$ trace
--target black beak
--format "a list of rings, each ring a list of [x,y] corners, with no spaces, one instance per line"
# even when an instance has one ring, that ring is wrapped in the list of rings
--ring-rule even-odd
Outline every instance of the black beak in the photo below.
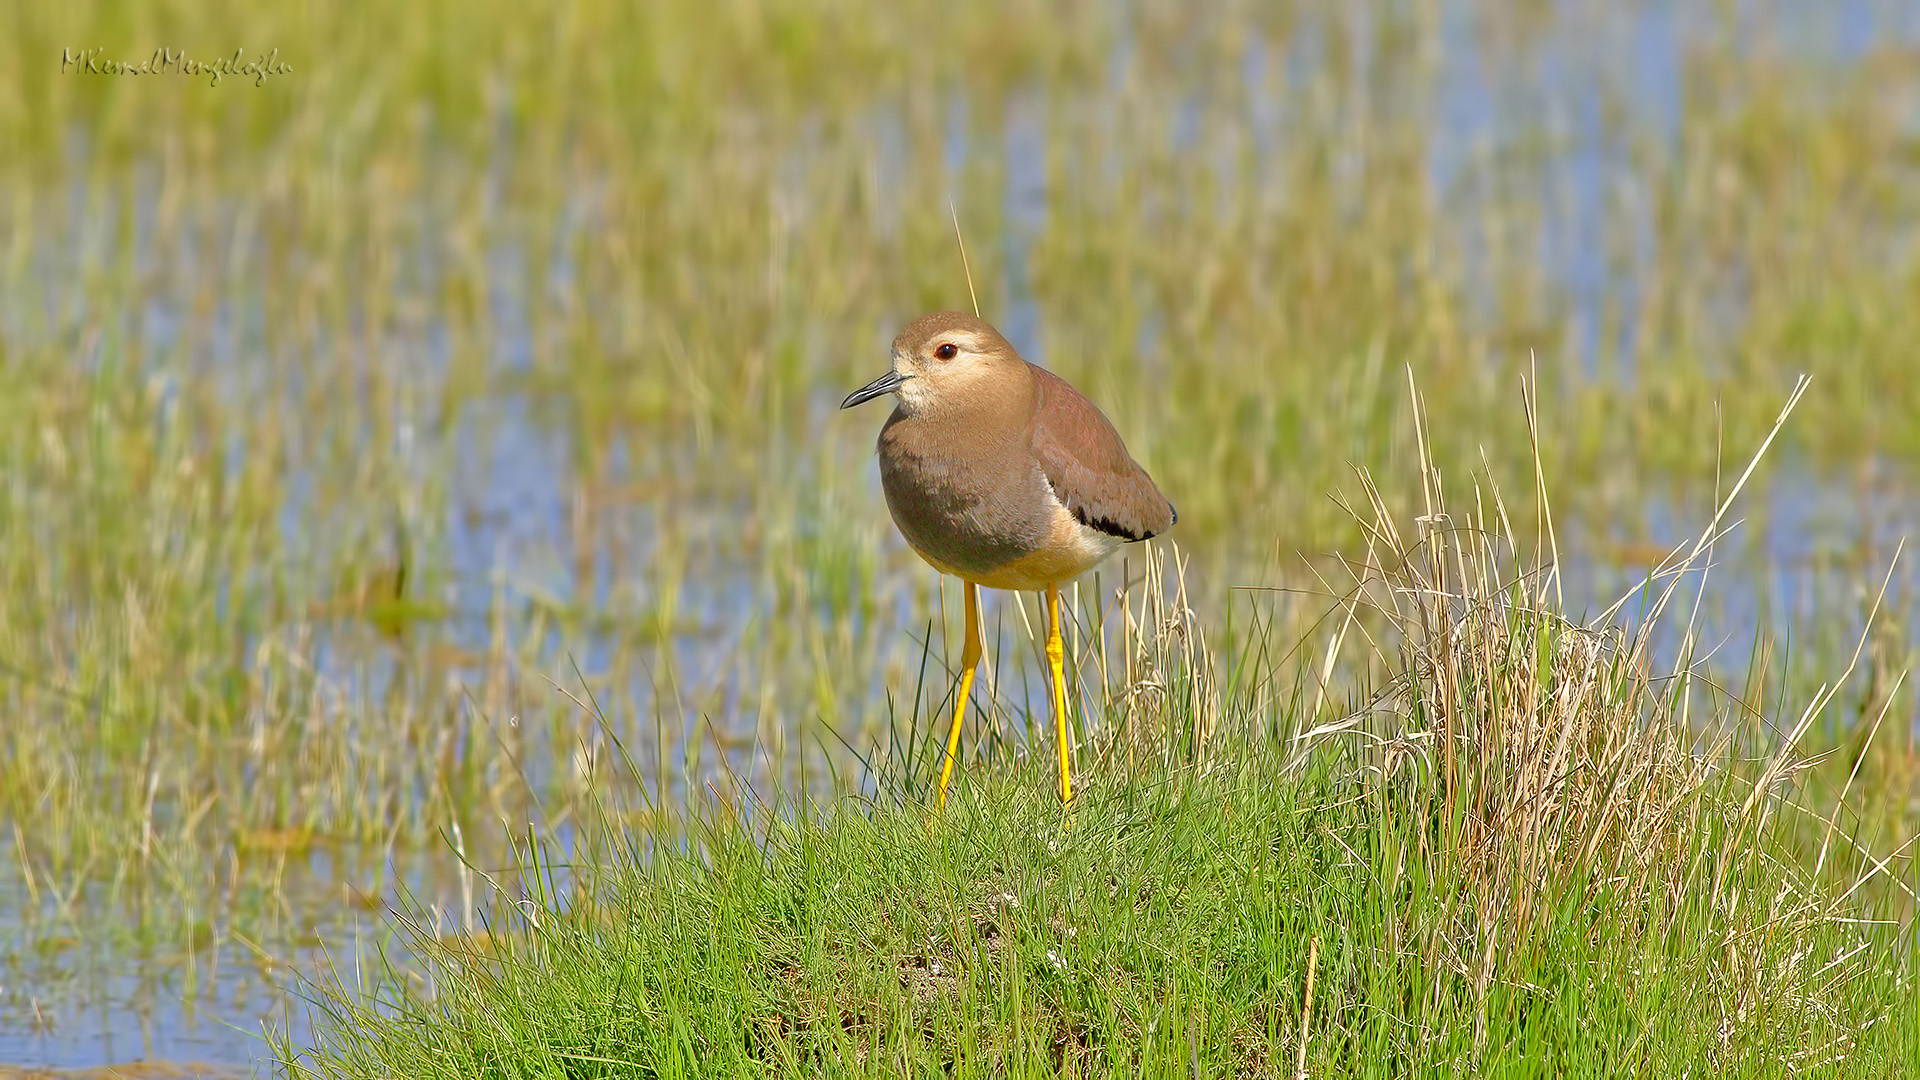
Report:
[[[895,391],[909,377],[890,370],[847,396],[841,405],[842,409],[850,408],[875,398]]]

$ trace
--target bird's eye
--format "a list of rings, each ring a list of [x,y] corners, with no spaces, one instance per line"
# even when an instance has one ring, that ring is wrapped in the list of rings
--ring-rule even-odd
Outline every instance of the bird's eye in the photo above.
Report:
[[[938,359],[945,360],[953,359],[957,354],[957,347],[951,343],[943,343],[936,348],[934,354]]]

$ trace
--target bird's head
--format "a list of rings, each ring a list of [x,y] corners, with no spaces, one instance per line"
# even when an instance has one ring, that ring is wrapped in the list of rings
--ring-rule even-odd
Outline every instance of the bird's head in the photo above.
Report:
[[[893,341],[891,370],[847,396],[842,405],[845,409],[888,393],[896,394],[902,407],[910,413],[941,411],[957,403],[991,398],[997,388],[1015,386],[1025,371],[1024,362],[999,332],[982,319],[959,312],[944,311],[924,315],[908,325]]]

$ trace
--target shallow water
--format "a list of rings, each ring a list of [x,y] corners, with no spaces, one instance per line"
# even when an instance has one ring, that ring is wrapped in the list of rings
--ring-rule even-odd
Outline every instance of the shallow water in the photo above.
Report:
[[[542,299],[515,287],[529,263],[547,262],[549,289],[569,287],[569,239],[595,232],[597,180],[582,178],[545,250],[504,230],[487,257],[496,272],[484,385],[444,431],[421,428],[415,410],[380,418],[369,401],[354,410],[349,445],[391,437],[391,460],[415,476],[395,491],[445,485],[444,516],[400,503],[393,542],[421,564],[436,646],[454,658],[428,675],[479,683],[503,608],[516,612],[517,649],[536,658],[511,701],[552,701],[538,673],[565,684],[575,663],[593,685],[644,775],[676,766],[708,739],[721,746],[684,775],[693,784],[736,770],[751,782],[781,775],[782,719],[812,707],[852,743],[880,738],[892,691],[908,691],[938,586],[891,534],[869,453],[880,410],[839,414],[840,386],[813,386],[796,430],[755,433],[785,444],[772,476],[751,477],[723,431],[627,429],[601,446],[572,426],[531,383]],[[405,955],[379,914],[407,894],[458,924],[468,896],[448,852],[314,849],[295,854],[278,896],[210,900],[205,948],[142,945],[106,890],[90,890],[75,912],[0,873],[0,1061],[72,1068],[149,1059],[244,1067],[261,1059],[263,1021],[303,1032],[295,973],[352,972],[384,947]],[[1559,194],[1538,254],[1543,271],[1568,297],[1571,340],[1587,373],[1653,379],[1632,369],[1633,336],[1603,334],[1607,305],[1636,296],[1660,238],[1636,189],[1635,140],[1673,140],[1685,102],[1682,63],[1692,35],[1728,31],[1690,6],[1649,5],[1620,16],[1568,5],[1519,41],[1488,41],[1471,2],[1443,4],[1440,97],[1426,107],[1446,132],[1425,165],[1436,187],[1451,191],[1472,156],[1545,130],[1538,182]],[[1698,628],[1705,648],[1743,656],[1761,636],[1816,643],[1822,657],[1857,633],[1867,607],[1858,583],[1887,565],[1902,538],[1920,535],[1920,494],[1897,466],[1868,463],[1842,477],[1790,460],[1770,462],[1713,572]],[[247,265],[247,250],[158,252],[151,242],[152,190],[136,187],[128,207],[91,207],[77,185],[64,238],[30,253],[41,292],[0,298],[0,333],[24,342],[45,327],[92,317],[165,350],[184,331],[201,278]],[[951,99],[943,152],[956,170],[983,153],[1004,156],[1004,332],[1036,362],[1046,362],[1028,251],[1049,227],[1046,110],[1060,105],[1036,91],[983,118],[964,95]],[[1711,513],[1712,491],[1675,490],[1657,477],[1626,477],[1628,518],[1563,521],[1564,586],[1571,611],[1597,611],[1637,586],[1655,554],[1697,537]],[[1732,33],[1843,60],[1875,40],[1920,41],[1920,7],[1855,0],[1830,5],[1741,4]],[[195,371],[150,371],[165,389],[205,376],[236,404],[295,410],[305,398],[298,374],[281,380],[245,361],[262,347],[263,304],[244,294],[222,301]],[[1245,138],[1269,155],[1288,137],[1293,102],[1276,96],[1266,73],[1280,63],[1296,86],[1327,61],[1332,39],[1302,31],[1279,56],[1252,42],[1240,64],[1250,95]],[[453,369],[451,331],[430,309],[362,366],[384,364],[409,403],[442,399]],[[406,655],[367,646],[364,627],[320,627],[313,659],[347,698],[376,701],[394,681],[416,677]],[[812,691],[761,660],[779,619],[845,620],[843,648],[832,659],[840,678]],[[324,564],[367,535],[329,529],[319,478],[297,467],[288,474],[281,523],[291,543]],[[1187,535],[1197,596],[1219,611],[1231,586],[1266,582],[1271,566],[1230,538]],[[997,694],[1014,716],[1043,700],[1021,618],[1009,600],[989,601],[989,633],[1005,652]],[[88,276],[130,234],[134,269],[158,282],[139,310],[89,313]],[[529,722],[524,776],[536,790],[565,781],[572,731]],[[887,186],[908,150],[897,114],[872,114],[881,219],[903,212]],[[422,199],[419,250],[397,254],[410,296],[435,296],[438,214]],[[1467,189],[1456,204],[1469,254],[1474,222],[1496,216],[1500,192]],[[789,492],[820,486],[826,501],[783,521],[755,485]],[[1887,600],[1906,622],[1915,611],[1915,575],[1903,565]],[[1164,364],[1151,312],[1141,325],[1142,364]],[[1066,102],[1124,127],[1114,102]],[[1133,59],[1125,42],[1110,59],[1116,83]],[[1237,147],[1202,145],[1196,123],[1190,150],[1230,157]],[[1734,326],[1745,314],[1732,291],[1720,316]],[[1472,298],[1492,310],[1502,301],[1488,288]],[[863,343],[877,367],[882,343]],[[769,686],[799,702],[771,702]],[[1630,78],[1607,66],[1627,57]]]

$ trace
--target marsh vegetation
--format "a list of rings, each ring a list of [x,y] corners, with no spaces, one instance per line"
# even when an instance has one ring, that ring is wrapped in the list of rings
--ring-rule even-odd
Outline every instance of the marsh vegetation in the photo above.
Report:
[[[1761,1002],[1714,1029],[1657,1028],[1639,1061],[1721,1040],[1731,1067],[1783,1062],[1772,1039],[1805,1036],[1800,1070],[1911,1056],[1913,896],[1910,841],[1920,832],[1911,560],[1920,436],[1920,28],[1909,5],[1476,3],[975,5],[962,14],[849,0],[774,11],[743,3],[580,4],[548,17],[483,6],[24,5],[0,44],[0,616],[0,1059],[82,1066],[149,1056],[239,1062],[274,1049],[221,1026],[276,1018],[295,1048],[329,1037],[346,1073],[393,1050],[345,992],[385,962],[408,992],[500,1011],[484,983],[449,978],[447,947],[506,942],[559,992],[621,977],[608,941],[665,949],[662,922],[607,937],[598,900],[741,902],[719,926],[752,958],[729,1001],[789,994],[747,1054],[781,1068],[847,1047],[903,1047],[934,1013],[1067,1040],[1063,1057],[941,1026],[927,1054],[1116,1069],[1226,1042],[1272,1067],[1299,1012],[1301,942],[1321,937],[1316,1076],[1356,1063],[1506,1052],[1487,1024],[1645,978],[1691,1003]],[[959,638],[959,599],[897,542],[877,495],[870,420],[833,410],[911,315],[966,303],[948,205],[965,227],[983,311],[1025,352],[1098,400],[1182,511],[1177,548],[1112,562],[1073,594],[1087,843],[1046,864],[1057,829],[1022,756],[1045,700],[1030,605],[988,602],[992,720],[970,731],[966,802],[946,828],[915,832],[931,731]],[[1588,761],[1638,762],[1617,791],[1576,785],[1515,849],[1487,797],[1547,813],[1518,788],[1542,742],[1507,743],[1491,704],[1589,676],[1616,695],[1578,717]],[[1080,972],[1124,968],[1147,932],[1200,1005],[1155,1027],[1145,990],[1067,980],[1013,1004],[995,995],[1046,960],[1070,904],[1086,899]],[[58,73],[62,47],[278,48],[293,71],[261,85]],[[1632,602],[1592,638],[1581,628],[1700,535],[1804,373],[1812,377],[1712,546],[1656,619]],[[1439,535],[1488,613],[1432,654],[1406,584]],[[909,936],[952,950],[959,982],[882,1014]],[[860,954],[808,946],[794,926],[846,927],[882,908],[918,912]],[[1005,955],[964,936],[997,888],[1037,911]],[[833,898],[764,869],[873,862]],[[1272,919],[1226,975],[1211,967],[1255,896]],[[1099,907],[1107,878],[1166,889],[1167,907]],[[1366,1031],[1361,1014],[1383,1009],[1437,1038],[1409,1045]],[[1347,730],[1298,741],[1392,692],[1403,703]],[[524,910],[581,920],[577,935],[526,936]],[[1536,895],[1522,885],[1564,854],[1579,872]],[[1450,702],[1445,740],[1407,699]],[[1715,935],[1711,986],[1681,985]],[[968,876],[994,848],[1000,877]]]

